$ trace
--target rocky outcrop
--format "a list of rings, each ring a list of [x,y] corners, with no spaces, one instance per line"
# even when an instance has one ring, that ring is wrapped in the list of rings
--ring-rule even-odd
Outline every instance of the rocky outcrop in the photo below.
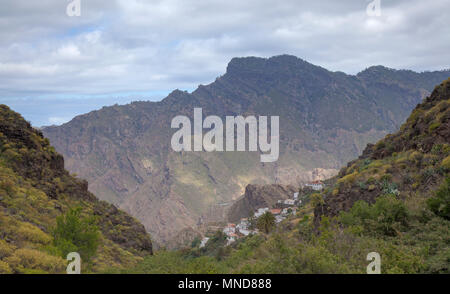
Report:
[[[298,188],[291,186],[287,186],[276,184],[272,184],[270,185],[248,185],[242,198],[237,200],[229,209],[228,214],[228,220],[231,222],[238,222],[242,218],[249,217],[257,209],[267,207],[272,208],[276,204],[278,200],[284,200],[289,198],[293,198],[294,193],[298,192]]]

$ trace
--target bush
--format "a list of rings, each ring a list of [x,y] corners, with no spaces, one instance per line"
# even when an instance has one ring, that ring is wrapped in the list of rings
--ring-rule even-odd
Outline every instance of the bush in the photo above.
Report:
[[[448,220],[450,219],[450,177],[447,177],[444,182],[438,190],[435,195],[435,197],[430,198],[427,200],[427,204],[430,210],[437,215],[442,217]]]
[[[443,144],[434,144],[431,150],[431,153],[435,155],[437,155],[441,154],[441,153],[443,149]]]
[[[12,194],[14,187],[14,182],[12,180],[8,179],[3,179],[0,183],[0,189],[5,190],[8,195],[12,195]]]
[[[13,255],[9,257],[5,260],[16,272],[23,273],[25,272],[25,269],[37,270],[43,273],[61,273],[65,269],[66,265],[64,260],[58,257],[49,255],[43,252],[33,249],[26,248],[22,248],[15,251]]]
[[[447,170],[450,170],[450,156],[446,156],[448,157],[444,158],[441,164],[441,168],[442,167]]]
[[[2,259],[10,255],[14,252],[15,247],[9,244],[5,241],[1,239],[0,240],[0,259]]]
[[[347,175],[339,179],[337,182],[339,184],[343,183],[344,184],[353,184],[355,181],[358,174],[357,172],[353,172],[353,173]]]
[[[396,198],[392,195],[386,195],[378,198],[374,205],[370,205],[364,201],[360,200],[355,203],[349,212],[341,212],[340,219],[341,223],[347,226],[363,226],[366,232],[370,234],[380,234],[389,236],[393,236],[397,235],[399,229],[407,225],[409,214],[407,209],[404,203]]]
[[[69,252],[78,252],[84,261],[89,262],[96,253],[99,244],[100,234],[98,228],[95,224],[95,219],[91,217],[89,218],[83,218],[80,216],[81,208],[71,209],[64,215],[57,217],[57,223],[56,227],[53,231],[54,241],[54,245],[60,250],[62,257],[66,257]]]
[[[432,123],[429,127],[429,131],[431,132],[438,128],[441,124],[440,122],[436,122]]]
[[[11,268],[10,267],[7,263],[0,260],[0,274],[9,274],[13,273]]]
[[[47,244],[51,242],[51,237],[47,234],[35,226],[30,223],[21,223],[17,230],[17,234],[19,238],[35,243]]]
[[[398,187],[396,183],[392,182],[390,182],[387,180],[385,178],[381,184],[381,187],[384,194],[400,195],[399,194]]]
[[[310,196],[310,202],[313,208],[319,207],[320,206],[322,210],[323,209],[324,199],[321,193],[315,193]]]

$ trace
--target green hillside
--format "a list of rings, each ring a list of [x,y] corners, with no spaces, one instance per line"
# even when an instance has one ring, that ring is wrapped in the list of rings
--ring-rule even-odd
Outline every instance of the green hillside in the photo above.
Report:
[[[133,218],[104,201],[100,201],[87,190],[88,186],[87,182],[69,174],[64,168],[64,158],[56,152],[39,130],[34,129],[18,114],[12,111],[6,105],[0,105],[0,273],[65,273],[67,264],[65,257],[68,252],[75,251],[81,253],[82,265],[82,272],[100,272],[112,267],[120,268],[133,266],[145,256],[152,253],[152,245],[150,239],[143,226]]]

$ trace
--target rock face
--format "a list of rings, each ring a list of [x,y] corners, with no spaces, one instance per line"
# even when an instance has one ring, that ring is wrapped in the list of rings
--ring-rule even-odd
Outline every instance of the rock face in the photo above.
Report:
[[[253,185],[251,184],[246,187],[245,193],[242,198],[237,200],[230,208],[228,212],[228,217],[230,222],[238,222],[242,218],[248,217],[257,209],[267,207],[272,208],[276,204],[278,200],[285,200],[289,198],[293,198],[294,193],[298,192],[298,188],[291,186],[285,186],[277,184],[265,185]]]
[[[0,244],[5,251],[0,254],[0,263],[5,261],[12,272],[23,272],[32,264],[21,263],[22,254],[30,254],[39,255],[41,260],[53,260],[59,265],[58,256],[47,256],[42,246],[51,244],[51,232],[57,217],[71,208],[81,207],[83,215],[96,217],[98,226],[101,232],[102,240],[98,255],[94,261],[94,269],[100,270],[103,266],[121,266],[121,263],[146,254],[152,254],[152,245],[149,234],[145,230],[144,226],[131,216],[105,201],[101,201],[88,191],[88,184],[86,180],[81,180],[72,176],[64,168],[64,160],[49,143],[48,139],[44,138],[41,132],[35,129],[18,114],[12,111],[5,104],[0,106],[0,241],[7,240],[5,244]],[[52,273],[56,268],[47,268],[41,265],[33,265],[33,269],[37,269]],[[61,259],[63,265],[66,262]]]
[[[418,105],[397,133],[391,134],[375,144],[369,144],[360,157],[348,163],[346,167],[341,169],[338,176],[334,180],[335,184],[333,191],[324,195],[324,203],[315,207],[315,222],[317,226],[323,216],[333,217],[339,215],[340,212],[349,210],[357,200],[363,200],[369,203],[374,203],[378,197],[387,194],[394,194],[403,199],[416,195],[423,195],[427,198],[434,194],[429,191],[434,191],[443,180],[450,170],[450,79],[448,79],[435,88],[431,95]]]
[[[397,129],[417,103],[438,83],[449,75],[449,71],[420,73],[394,70],[379,66],[369,68],[355,76],[327,70],[292,56],[283,55],[270,58],[234,58],[229,64],[225,74],[209,85],[200,85],[192,94],[176,90],[160,102],[135,102],[127,105],[107,107],[77,117],[63,126],[43,128],[44,134],[65,158],[66,168],[90,182],[89,189],[102,199],[117,205],[139,219],[157,242],[164,244],[184,228],[195,228],[199,217],[211,210],[211,206],[236,200],[242,195],[248,184],[297,184],[317,178],[316,168],[320,168],[322,176],[335,175],[341,166],[361,153],[366,145]],[[260,152],[173,152],[170,146],[171,137],[175,130],[170,128],[172,118],[178,115],[186,115],[192,119],[194,106],[203,108],[203,116],[216,115],[220,117],[257,115],[280,116],[280,159],[273,163],[260,163]]]

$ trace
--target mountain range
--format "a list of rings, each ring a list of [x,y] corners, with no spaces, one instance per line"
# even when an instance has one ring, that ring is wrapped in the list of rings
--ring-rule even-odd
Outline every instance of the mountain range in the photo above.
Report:
[[[101,199],[116,205],[141,221],[156,243],[166,245],[185,229],[196,230],[200,218],[205,222],[224,221],[225,210],[242,197],[248,184],[298,184],[317,179],[323,179],[336,175],[340,167],[361,154],[367,144],[375,142],[390,132],[397,130],[417,104],[430,93],[434,86],[450,76],[450,70],[418,73],[408,70],[396,70],[380,66],[370,67],[355,75],[330,71],[293,56],[282,55],[269,58],[246,57],[232,59],[227,67],[226,73],[208,85],[201,85],[191,93],[175,90],[160,102],[137,101],[126,105],[116,105],[78,116],[69,122],[60,126],[43,127],[42,131],[59,153],[64,156],[66,168],[89,182],[89,190]],[[261,164],[259,152],[176,152],[171,149],[171,138],[175,130],[171,128],[171,120],[178,115],[184,115],[192,119],[194,108],[202,108],[203,115],[230,116],[279,116],[280,134],[280,153],[278,161]]]

